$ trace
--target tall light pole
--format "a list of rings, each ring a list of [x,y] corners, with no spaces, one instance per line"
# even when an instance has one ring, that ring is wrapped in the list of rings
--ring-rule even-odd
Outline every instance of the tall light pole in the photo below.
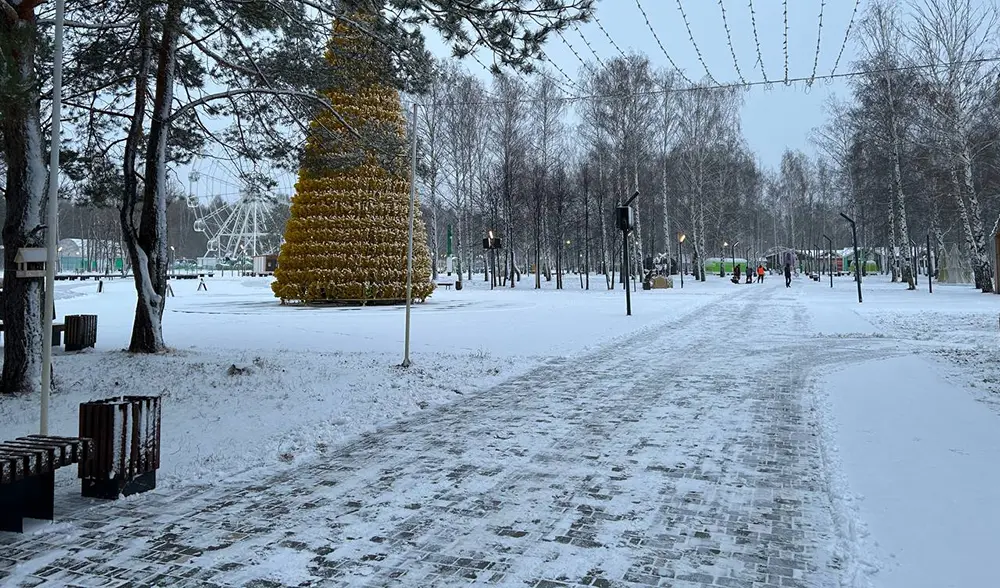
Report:
[[[724,249],[729,245],[727,241],[724,241],[723,245],[723,249],[720,256],[720,277],[725,277],[724,264]]]
[[[401,365],[408,368],[411,364],[410,355],[410,335],[412,292],[413,240],[413,233],[416,190],[417,146],[417,127],[418,121],[417,110],[418,106],[415,102],[412,107],[413,120],[411,141],[412,145],[410,179],[411,180],[409,210],[407,258],[407,274],[405,320],[404,349],[404,358]]]
[[[856,223],[855,220],[840,212],[840,216],[846,220],[851,225],[855,258],[855,271],[859,303],[862,303],[861,274],[861,263],[857,239]]]
[[[684,233],[679,233],[678,238],[678,265],[680,277],[680,287],[683,288],[683,284],[684,282],[683,278],[684,274],[683,259],[683,253],[682,246],[686,236]]]
[[[828,242],[828,271],[830,279],[830,287],[833,288],[833,275],[832,252],[832,239],[825,234],[821,236]]]
[[[929,293],[933,294],[933,288],[932,283],[933,279],[932,264],[932,257],[931,253],[929,231],[926,238],[927,258],[927,279],[928,283]]]
[[[51,140],[48,186],[46,245],[47,252],[43,317],[42,358],[40,424],[40,435],[48,435],[48,413],[52,371],[52,325],[54,317],[54,285],[57,253],[59,168],[62,83],[63,33],[65,6],[64,0],[56,0],[55,28],[54,35]]]
[[[633,213],[630,207],[632,203],[639,195],[639,191],[637,189],[634,194],[620,206],[616,210],[616,223],[618,227],[622,232],[623,238],[623,254],[621,274],[623,278],[623,283],[626,295],[626,302],[627,316],[631,316],[631,291],[629,285],[629,280],[631,269],[629,258],[629,235],[633,227]]]
[[[735,273],[736,264],[735,259],[735,247],[741,242],[737,241],[731,245],[731,249],[732,267],[733,265],[732,271]]]

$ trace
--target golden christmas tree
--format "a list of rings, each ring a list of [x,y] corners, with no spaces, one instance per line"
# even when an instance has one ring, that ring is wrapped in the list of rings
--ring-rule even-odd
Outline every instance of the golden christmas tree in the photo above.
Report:
[[[393,67],[388,50],[358,28],[377,29],[379,17],[369,9],[355,8],[337,22],[325,57],[333,67],[334,83],[323,93],[334,110],[323,109],[312,123],[281,248],[272,290],[284,302],[400,303],[406,300],[407,257],[410,187],[404,116],[398,91],[392,87]],[[431,262],[420,208],[416,205],[414,221],[412,298],[422,301],[432,293]]]

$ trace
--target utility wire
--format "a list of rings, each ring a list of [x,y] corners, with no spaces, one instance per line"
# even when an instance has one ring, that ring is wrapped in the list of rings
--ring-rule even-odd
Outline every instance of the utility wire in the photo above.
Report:
[[[659,37],[652,25],[647,14],[642,5],[640,0],[636,0],[636,4],[656,42],[670,64],[688,84],[693,84],[694,82],[687,77],[679,66],[675,63],[673,59],[666,50]]]
[[[698,59],[703,67],[710,82],[714,85],[718,85],[718,81],[712,75],[705,62],[699,47],[694,39],[690,23],[684,10],[681,0],[676,0],[677,5],[688,33],[690,41],[694,47]]]

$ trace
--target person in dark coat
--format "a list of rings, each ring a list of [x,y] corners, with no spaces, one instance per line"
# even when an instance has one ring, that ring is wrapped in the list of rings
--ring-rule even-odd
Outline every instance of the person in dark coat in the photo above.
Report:
[[[737,264],[737,265],[734,266],[733,273],[733,282],[738,284],[740,282],[741,270],[741,266]]]
[[[792,274],[792,269],[791,264],[786,263],[784,267],[784,274],[785,278],[786,286],[790,288],[791,284]]]

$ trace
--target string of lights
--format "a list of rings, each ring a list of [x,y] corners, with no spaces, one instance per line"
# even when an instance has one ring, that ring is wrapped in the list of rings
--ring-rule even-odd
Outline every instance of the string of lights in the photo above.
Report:
[[[773,81],[757,80],[744,83],[739,82],[723,84],[670,87],[649,91],[615,94],[603,94],[569,95],[559,98],[547,100],[556,101],[575,102],[589,100],[623,99],[644,96],[659,96],[677,93],[742,89],[773,85]],[[811,80],[837,80],[869,75],[915,71],[939,67],[963,66],[990,63],[1000,63],[1000,56],[955,61],[871,69],[821,75],[790,78],[787,81],[789,85],[800,83],[804,85]],[[465,105],[484,106],[496,103],[496,101],[479,101],[477,102],[440,102],[425,105]],[[543,101],[535,98],[523,98],[515,101],[524,104],[537,103]]]
[[[694,39],[690,23],[684,10],[681,0],[676,0],[677,5],[688,33],[690,41],[694,47],[698,59],[703,67],[710,82],[714,85],[718,85],[718,81],[712,75],[704,60],[699,47]]]
[[[693,83],[684,73],[682,69],[675,63],[673,59],[666,50],[654,28],[651,24],[648,16],[642,5],[640,0],[636,0],[636,4],[648,28],[652,34],[656,42],[670,64],[686,82],[690,84]]]
[[[577,91],[582,91],[582,89],[567,73],[562,67],[557,64],[542,51],[542,57],[562,75],[567,81],[569,85]],[[544,72],[538,71],[539,74],[545,76]],[[552,81],[555,82],[554,78]]]
[[[757,64],[759,64],[761,72],[764,82],[767,82],[768,80],[763,61],[762,54],[756,22],[756,14],[753,2],[753,0],[749,0],[749,7],[754,38],[757,54]]]
[[[838,68],[850,36],[856,17],[860,3],[860,0],[855,0],[855,2],[850,20],[847,27],[843,41],[834,65],[831,71],[831,74],[835,74]]]
[[[580,30],[578,25],[576,23],[575,28],[576,31],[595,58],[598,64],[603,68],[607,67],[599,55],[595,50],[587,38]]]
[[[556,29],[557,34],[563,43],[572,53],[577,59],[584,67],[589,69],[591,68],[591,64],[584,60],[581,55],[577,52],[576,48],[568,41],[564,35],[560,30]]]
[[[593,16],[593,20],[597,25],[602,32],[612,45],[619,53],[622,57],[627,59],[627,55],[618,45],[614,40],[598,18],[597,19],[596,12]]]
[[[572,89],[553,77],[540,70],[535,70],[533,73],[549,80],[561,88],[560,89],[571,96],[582,89],[574,83]],[[495,64],[492,68],[486,65],[474,52],[470,54],[476,62],[486,70],[492,72],[497,72],[503,75],[510,75],[506,72],[502,71],[500,67]],[[510,70],[527,86],[528,82],[520,72],[516,70]],[[496,97],[492,103],[507,102]],[[477,104],[489,104],[492,102],[474,103]],[[547,56],[542,55],[544,58],[551,63]],[[564,72],[563,75],[570,79]]]
[[[817,72],[821,48],[821,44],[823,27],[823,22],[825,7],[825,0],[821,0],[816,46],[814,58],[814,62],[812,70],[811,79],[814,80]],[[813,82],[810,80],[809,85],[811,86]]]
[[[784,65],[784,83],[787,85],[789,81],[789,64],[788,41],[788,0],[783,0],[783,16],[784,20],[783,41]]]
[[[718,3],[720,8],[725,31],[727,39],[727,43],[733,60],[734,66],[741,83],[745,83],[746,81],[741,71],[735,51],[732,41],[732,34],[728,22],[724,0],[719,0]]]

